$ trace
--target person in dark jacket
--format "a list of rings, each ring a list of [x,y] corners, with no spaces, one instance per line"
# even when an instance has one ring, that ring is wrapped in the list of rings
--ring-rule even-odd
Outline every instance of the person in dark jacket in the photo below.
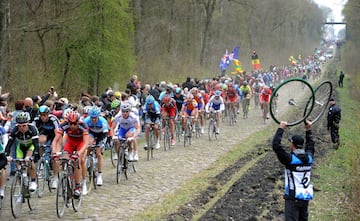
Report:
[[[341,87],[342,89],[343,85],[344,75],[343,71],[340,71],[340,74],[338,83],[339,87]]]
[[[313,160],[315,150],[314,147],[313,135],[311,130],[312,124],[309,120],[305,123],[306,136],[305,146],[303,137],[299,135],[293,135],[289,140],[290,152],[286,151],[284,146],[280,143],[285,129],[287,126],[287,122],[282,121],[273,138],[272,147],[279,160],[285,167],[285,193],[284,197],[285,201],[285,221],[303,221],[308,220],[309,213],[308,208],[309,201],[313,198],[313,186],[310,179]]]
[[[330,132],[331,138],[331,140],[335,149],[339,149],[338,148],[340,144],[339,133],[339,125],[341,118],[341,110],[336,104],[336,102],[334,98],[330,98],[329,101],[329,111],[327,117],[327,128]]]

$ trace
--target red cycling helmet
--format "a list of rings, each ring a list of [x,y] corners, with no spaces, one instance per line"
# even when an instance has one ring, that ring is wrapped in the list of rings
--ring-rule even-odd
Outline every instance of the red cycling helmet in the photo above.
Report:
[[[69,122],[78,122],[78,121],[80,117],[79,113],[75,111],[72,111],[67,114],[67,118]]]
[[[164,103],[169,103],[170,101],[170,97],[169,96],[165,96],[163,100]]]

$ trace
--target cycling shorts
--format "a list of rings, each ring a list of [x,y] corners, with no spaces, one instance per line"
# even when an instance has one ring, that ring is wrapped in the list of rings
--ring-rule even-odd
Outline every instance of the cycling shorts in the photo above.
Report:
[[[136,132],[136,128],[134,127],[133,127],[126,129],[120,127],[119,129],[118,136],[120,138],[126,139],[126,133],[130,132],[129,131],[133,134]]]
[[[33,144],[29,145],[24,145],[18,144],[16,150],[16,158],[19,159],[24,159],[26,155],[27,151],[34,151],[35,148]]]
[[[212,104],[211,108],[216,111],[220,110],[220,108],[221,104]]]
[[[269,103],[270,101],[270,95],[265,96],[267,95],[260,95],[260,103]]]
[[[162,107],[161,110],[161,112],[167,112],[169,118],[170,117],[175,117],[176,115],[176,107]]]
[[[160,122],[160,118],[158,117],[155,118],[147,117],[145,119],[145,124],[153,124],[151,123],[155,124],[159,124]]]
[[[192,110],[185,109],[184,114],[186,117],[189,116],[191,116]]]
[[[228,99],[231,103],[235,103],[237,101],[237,97],[236,96],[234,97],[228,97]]]
[[[203,105],[202,103],[198,103],[197,107],[198,111],[199,109],[200,111]]]
[[[75,151],[77,152],[81,150],[82,147],[83,149],[84,144],[84,140],[82,139],[72,139],[68,137],[67,136],[66,141],[64,144],[64,152],[73,153]]]
[[[107,139],[107,137],[106,135],[105,137],[103,133],[89,133],[89,134],[95,141],[95,146],[98,147],[103,146],[105,143]]]

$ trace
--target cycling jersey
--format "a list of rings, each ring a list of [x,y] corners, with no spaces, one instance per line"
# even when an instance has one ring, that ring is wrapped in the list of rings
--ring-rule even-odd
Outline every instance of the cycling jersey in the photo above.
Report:
[[[197,106],[198,110],[200,110],[203,106],[203,98],[201,94],[196,94],[198,95],[194,96],[194,98],[198,105]]]
[[[144,115],[145,113],[145,123],[159,123],[160,121],[160,116],[161,108],[158,102],[156,101],[155,100],[151,107],[146,102],[143,110]]]
[[[224,101],[222,97],[220,97],[217,99],[216,100],[216,96],[213,95],[209,100],[209,101],[205,107],[207,113],[208,111],[209,113],[209,109],[211,108],[216,111],[223,111],[225,108]]]
[[[177,110],[176,101],[172,98],[170,98],[170,100],[169,104],[168,104],[163,103],[161,106],[161,112],[165,111],[166,112],[167,112],[169,117],[175,117],[176,115],[176,108]]]
[[[104,141],[104,140],[107,136],[108,130],[109,132],[108,123],[104,117],[100,116],[98,118],[96,122],[93,121],[90,116],[89,116],[84,119],[84,123],[88,126],[89,130],[89,134],[96,140],[96,146],[100,146]]]
[[[251,87],[248,85],[244,86],[243,84],[240,88],[240,89],[242,93],[244,98],[245,97],[246,99],[247,95],[251,92]]]
[[[190,100],[191,101],[185,100],[183,104],[183,105],[185,108],[185,110],[187,110],[191,111],[195,109],[198,105],[197,101],[194,99]]]
[[[45,135],[47,136],[47,140],[53,140],[55,136],[55,131],[59,126],[59,122],[58,118],[51,114],[49,114],[46,122],[42,121],[40,116],[35,117],[34,122],[33,122],[36,127],[38,130],[40,135]]]
[[[5,149],[7,155],[11,154],[10,153],[10,149],[14,141],[17,140],[18,143],[16,149],[16,158],[24,158],[26,154],[27,151],[33,151],[35,150],[37,152],[39,148],[39,140],[38,131],[34,125],[30,124],[28,124],[28,130],[24,133],[20,131],[18,125],[16,125],[14,129],[10,133],[8,142]]]
[[[270,98],[272,93],[272,90],[270,88],[264,87],[266,88],[263,88],[260,94],[260,102],[265,103],[263,102],[268,103],[270,102]]]
[[[114,119],[113,123],[118,124],[118,134],[117,136],[121,138],[126,138],[126,134],[129,130],[130,131],[133,133],[135,133],[136,129],[136,125],[138,125],[138,121],[136,116],[134,113],[130,112],[127,118],[124,117],[122,113],[117,114]]]
[[[177,95],[174,96],[174,100],[176,101],[177,110],[181,110],[183,104],[185,99],[183,95],[180,94],[180,95],[177,96]]]

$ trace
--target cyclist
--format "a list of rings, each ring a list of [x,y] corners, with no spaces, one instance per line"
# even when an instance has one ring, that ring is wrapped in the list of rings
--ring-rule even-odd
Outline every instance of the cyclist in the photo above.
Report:
[[[57,130],[56,135],[52,143],[52,148],[54,151],[54,158],[57,162],[58,157],[57,153],[61,150],[61,146],[63,139],[65,133],[63,149],[63,156],[67,157],[75,151],[80,159],[79,168],[75,166],[74,171],[75,180],[76,184],[74,193],[74,197],[79,197],[81,194],[81,190],[83,195],[87,195],[86,179],[86,175],[87,169],[85,163],[86,152],[89,142],[88,130],[87,125],[83,123],[80,119],[80,113],[71,110],[66,113],[65,120],[62,124],[60,124]],[[54,176],[57,176],[58,168],[59,164],[55,164],[58,166],[56,172],[54,166]],[[80,184],[81,178],[82,174],[83,181],[82,190]]]
[[[236,117],[237,113],[236,108],[236,103],[238,99],[238,93],[234,87],[232,82],[229,82],[227,86],[226,95],[226,101],[227,101],[232,105],[230,105],[232,109],[233,113],[235,117],[235,123],[236,121]]]
[[[186,98],[186,99],[183,104],[182,108],[180,112],[180,116],[184,117],[183,120],[183,125],[182,130],[183,128],[183,135],[184,133],[185,126],[187,123],[187,118],[190,116],[192,116],[192,125],[194,125],[195,121],[198,117],[198,104],[191,93],[189,93]],[[195,129],[194,127],[193,129]]]
[[[170,126],[171,138],[171,145],[174,146],[175,144],[175,135],[174,137],[175,131],[175,119],[177,110],[176,101],[172,98],[169,96],[165,96],[163,99],[163,103],[161,106],[161,114],[162,120],[163,118],[162,124],[165,125],[165,120],[163,120],[167,117],[169,117]]]
[[[154,124],[155,136],[157,141],[154,148],[159,149],[160,147],[160,136],[159,138],[160,132],[159,133],[160,124],[160,120],[161,108],[159,104],[152,95],[148,95],[145,101],[144,109],[143,111],[145,115],[145,133],[146,141],[150,138],[149,137],[149,133],[151,126],[151,124]],[[147,142],[146,142],[145,147],[146,151],[147,149]]]
[[[277,92],[274,96],[273,100],[274,102],[273,101],[274,105],[276,114],[278,111],[277,106],[278,100],[278,96],[279,96]],[[275,89],[274,85],[272,84],[269,85],[269,86],[272,92],[273,93]]]
[[[175,90],[174,97],[174,99],[176,102],[177,111],[180,111],[181,109],[185,99],[183,94],[182,93],[181,87],[180,89],[178,86]]]
[[[261,89],[263,86],[262,82],[261,84],[260,82],[260,78],[256,78],[254,83],[252,85],[252,91],[254,95],[254,104],[256,108],[259,102],[259,97]]]
[[[95,143],[96,151],[96,156],[98,160],[98,166],[97,185],[100,186],[103,184],[102,174],[103,166],[103,151],[104,145],[107,139],[107,135],[109,130],[108,127],[108,123],[104,117],[100,116],[101,111],[98,107],[94,106],[88,111],[89,116],[84,119],[84,123],[88,126],[89,130],[90,139],[89,142],[91,143]]]
[[[221,114],[224,109],[225,111],[225,107],[223,98],[221,96],[222,91],[218,90],[216,91],[215,91],[213,96],[211,96],[205,108],[205,109],[207,113],[211,112],[215,112],[216,113],[217,121],[216,129],[216,133],[219,134],[220,130],[219,131],[220,126]]]
[[[41,148],[45,148],[41,151],[45,151],[45,153],[49,153],[50,156],[52,151],[51,148],[51,144],[53,140],[55,137],[56,131],[59,126],[59,122],[58,118],[51,114],[50,113],[51,111],[49,107],[45,105],[41,105],[39,109],[40,116],[35,117],[33,124],[35,125],[39,132],[39,143]],[[59,177],[55,176],[52,181],[51,186],[52,189],[56,189],[58,184],[58,178]],[[54,169],[54,164],[53,167]]]
[[[205,103],[203,97],[200,92],[198,88],[197,87],[193,87],[191,90],[191,92],[194,97],[194,98],[198,105],[197,104],[198,113],[198,117],[200,121],[201,130],[201,134],[205,133],[204,132],[204,113]],[[195,130],[195,127],[193,127],[193,130]]]
[[[114,131],[117,126],[118,130],[116,137],[121,138],[126,138],[129,143],[129,147],[132,147],[132,150],[129,150],[129,161],[137,161],[138,159],[137,146],[137,141],[136,139],[139,134],[141,130],[139,122],[137,119],[136,115],[131,111],[132,107],[132,105],[131,104],[127,102],[123,102],[120,107],[121,111],[115,117],[112,124],[110,131],[111,136],[114,137],[115,133]],[[131,145],[132,142],[135,145]]]
[[[0,166],[0,198],[1,200],[4,196],[5,192],[4,185],[5,187],[6,177],[6,172],[5,167],[7,163],[7,159],[5,153],[5,149],[3,148],[7,145],[8,139],[7,133],[4,127],[0,126]]]
[[[39,135],[38,131],[35,126],[29,123],[31,119],[29,112],[20,112],[16,117],[16,122],[17,124],[10,134],[8,142],[6,146],[6,152],[7,156],[9,156],[11,145],[12,147],[13,142],[17,141],[16,152],[16,159],[25,159],[28,165],[28,172],[31,178],[31,181],[29,187],[29,191],[34,191],[37,189],[36,176],[36,168],[35,163],[39,158]],[[34,155],[34,161],[30,162],[30,158]],[[8,161],[11,161],[11,157],[9,157]]]
[[[245,110],[247,103],[250,107],[251,91],[252,93],[251,88],[250,86],[249,86],[247,81],[243,81],[242,86],[240,88],[241,93],[242,91],[243,98],[242,107],[244,112],[245,112],[244,109]]]
[[[267,114],[267,116],[262,116],[265,117],[267,118],[265,119],[269,119],[269,104],[271,95],[272,93],[272,91],[266,84],[261,91],[260,94],[260,102],[261,108],[263,111],[265,107],[265,109]]]

